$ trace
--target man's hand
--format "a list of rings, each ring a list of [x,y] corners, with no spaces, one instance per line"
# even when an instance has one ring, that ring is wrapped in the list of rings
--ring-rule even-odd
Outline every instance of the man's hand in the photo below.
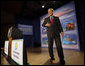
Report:
[[[51,25],[51,23],[48,23],[44,26],[50,27]]]
[[[64,33],[62,31],[61,34],[62,38],[64,35]]]

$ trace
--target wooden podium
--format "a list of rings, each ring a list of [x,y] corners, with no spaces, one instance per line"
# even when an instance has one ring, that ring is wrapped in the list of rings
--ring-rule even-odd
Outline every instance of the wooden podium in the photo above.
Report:
[[[8,54],[10,58],[11,56],[11,48],[12,42],[12,38],[9,38],[9,53]]]
[[[8,55],[7,59],[9,63],[15,65],[20,65],[18,64],[17,63],[13,61],[12,57],[11,53],[12,55],[12,40],[14,40],[18,39],[16,40],[24,38],[22,36],[22,32],[18,29],[14,27],[11,28],[13,29],[8,29],[11,31],[7,34],[9,34],[9,40],[8,38],[9,42],[8,51]],[[27,53],[26,48],[24,42],[23,44],[23,65],[29,65],[29,63],[27,63]]]

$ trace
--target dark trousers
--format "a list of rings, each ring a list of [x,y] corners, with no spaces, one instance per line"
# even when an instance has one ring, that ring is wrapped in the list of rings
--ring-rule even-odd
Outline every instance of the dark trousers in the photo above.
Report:
[[[48,34],[48,46],[49,54],[51,58],[54,58],[53,49],[53,41],[55,40],[56,47],[57,49],[58,55],[60,59],[60,60],[64,60],[64,58],[62,46],[60,37],[59,33],[58,35],[50,34]]]

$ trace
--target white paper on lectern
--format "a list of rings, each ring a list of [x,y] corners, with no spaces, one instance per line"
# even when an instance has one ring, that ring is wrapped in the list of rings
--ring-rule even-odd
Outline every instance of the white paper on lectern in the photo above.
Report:
[[[8,55],[8,51],[9,41],[5,41],[4,50],[4,52],[7,56]]]
[[[21,40],[12,40],[12,48],[11,55],[13,60],[20,65],[23,65],[23,39],[19,39]]]

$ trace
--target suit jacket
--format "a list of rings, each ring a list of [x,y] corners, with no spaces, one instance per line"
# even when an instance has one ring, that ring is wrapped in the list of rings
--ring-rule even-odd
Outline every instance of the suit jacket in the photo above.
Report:
[[[53,25],[50,19],[50,17],[45,18],[45,19],[42,25],[44,27],[45,27],[47,26],[45,26],[47,22],[48,22],[52,24],[51,27],[47,27],[47,32],[47,34],[52,35],[54,35],[52,34],[59,35],[62,31],[63,33],[63,31],[60,21],[58,17],[53,16]]]

